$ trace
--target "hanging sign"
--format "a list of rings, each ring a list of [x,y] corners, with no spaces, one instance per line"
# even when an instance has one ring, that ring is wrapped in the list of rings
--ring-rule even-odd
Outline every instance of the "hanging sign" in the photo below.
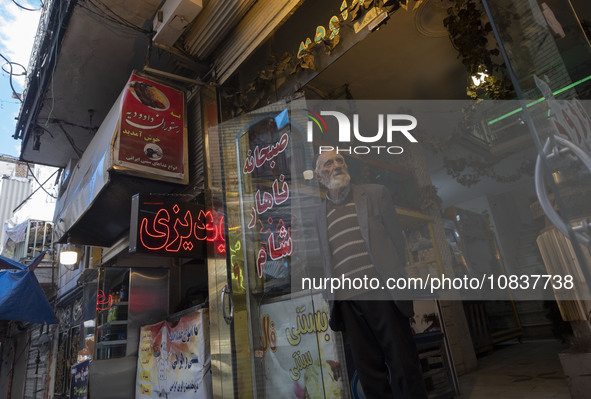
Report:
[[[200,204],[181,200],[176,196],[143,195],[137,194],[132,197],[132,205],[130,227],[129,252],[134,253],[147,253],[183,257],[192,257],[202,255],[206,244],[210,243],[218,253],[225,253],[224,222],[223,216],[206,209]]]
[[[208,309],[202,309],[183,317],[175,324],[164,321],[156,324],[141,327],[136,382],[136,399],[166,397],[170,399],[203,399],[212,397],[211,386],[211,376],[208,331]]]
[[[132,74],[122,94],[121,109],[118,131],[114,155],[114,162],[115,168],[123,168],[148,172],[157,175],[178,178],[186,182],[187,172],[186,164],[187,160],[187,137],[185,125],[184,106],[184,96],[182,92],[172,88],[136,75]]]

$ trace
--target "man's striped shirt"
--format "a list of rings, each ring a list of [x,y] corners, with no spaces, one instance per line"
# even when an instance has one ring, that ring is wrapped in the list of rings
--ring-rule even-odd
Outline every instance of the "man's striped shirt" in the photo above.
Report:
[[[343,276],[352,280],[358,278],[378,278],[378,275],[373,265],[362,236],[358,220],[355,204],[352,199],[341,204],[337,204],[327,201],[327,235],[332,256],[333,278],[340,278]],[[341,291],[337,292],[336,299],[347,299],[367,291],[361,290],[353,289],[351,290]]]

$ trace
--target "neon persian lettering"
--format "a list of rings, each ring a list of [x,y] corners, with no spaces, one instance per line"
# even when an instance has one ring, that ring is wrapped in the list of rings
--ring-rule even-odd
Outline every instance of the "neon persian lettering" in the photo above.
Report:
[[[147,249],[153,251],[157,251],[161,250],[171,253],[176,253],[182,251],[192,251],[195,245],[193,239],[217,243],[216,250],[220,253],[225,253],[224,222],[223,216],[215,223],[212,211],[200,211],[195,219],[190,210],[182,212],[180,207],[175,204],[172,208],[172,215],[167,208],[161,208],[156,212],[154,218],[146,217],[142,218],[139,229],[139,236],[142,246]]]

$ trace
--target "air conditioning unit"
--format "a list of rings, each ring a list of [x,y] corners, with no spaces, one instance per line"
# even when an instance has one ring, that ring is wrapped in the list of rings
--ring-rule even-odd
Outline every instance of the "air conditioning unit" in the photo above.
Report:
[[[196,18],[203,8],[203,4],[202,0],[167,0],[158,11],[153,21],[153,29],[156,33],[152,40],[156,43],[172,46],[184,31],[189,24]]]

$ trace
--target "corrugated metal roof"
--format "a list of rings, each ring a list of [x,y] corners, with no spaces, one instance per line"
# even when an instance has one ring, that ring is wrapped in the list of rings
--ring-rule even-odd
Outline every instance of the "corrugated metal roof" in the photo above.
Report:
[[[30,195],[32,190],[30,182],[26,179],[22,178],[6,177],[0,178],[0,248],[4,245],[5,233],[4,224],[13,214],[13,210],[26,198]]]

